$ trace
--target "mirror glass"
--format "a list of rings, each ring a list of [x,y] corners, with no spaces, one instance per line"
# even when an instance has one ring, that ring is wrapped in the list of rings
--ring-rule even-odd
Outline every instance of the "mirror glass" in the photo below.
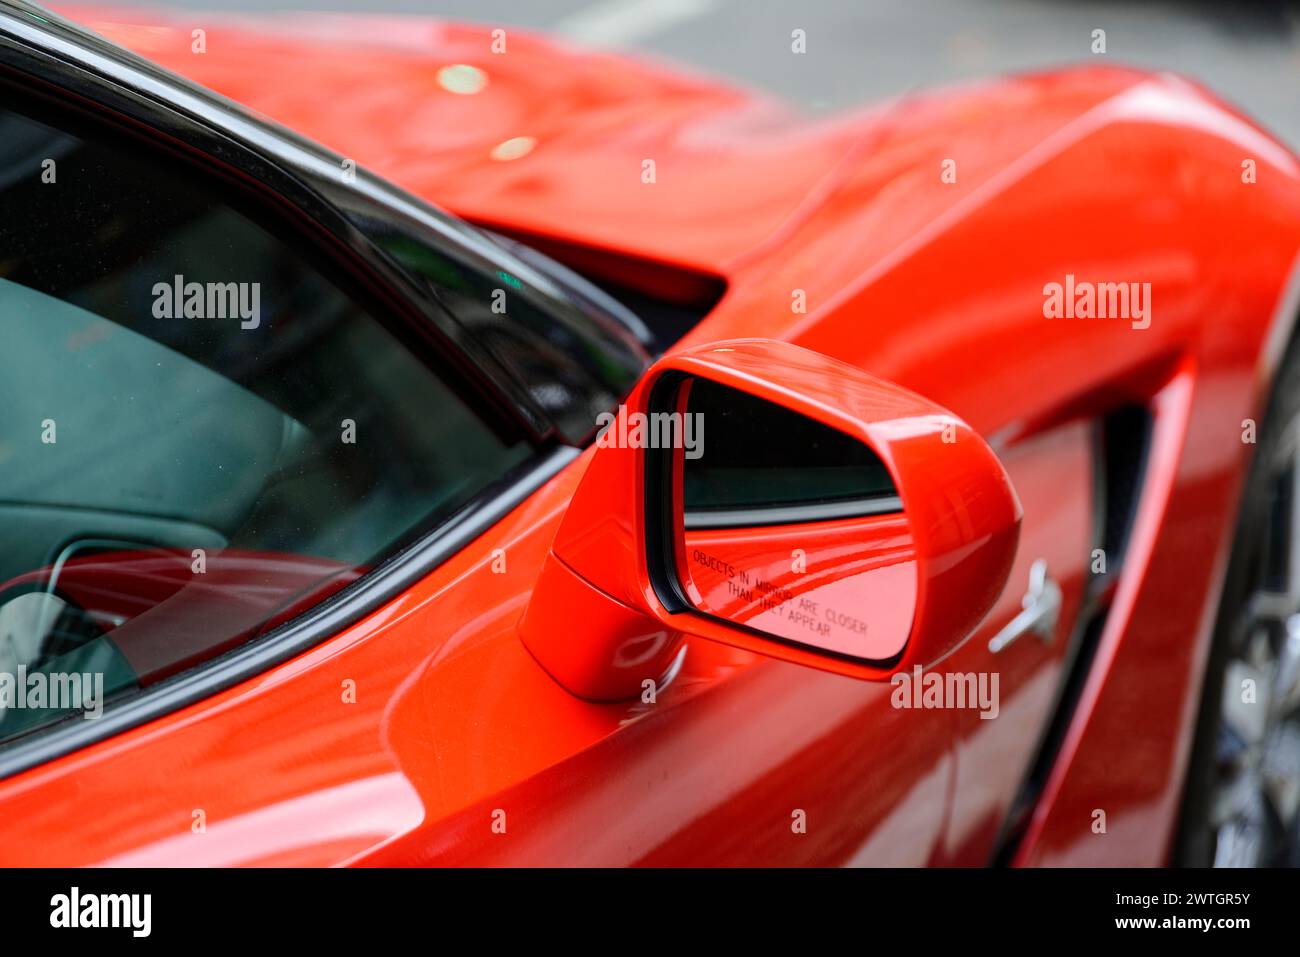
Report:
[[[910,528],[891,475],[876,453],[861,440],[775,403],[703,378],[682,378],[668,396],[675,429],[667,494],[672,497],[674,578],[680,598],[700,612],[785,640],[861,660],[886,661],[901,653],[910,632],[916,602],[917,570]]]

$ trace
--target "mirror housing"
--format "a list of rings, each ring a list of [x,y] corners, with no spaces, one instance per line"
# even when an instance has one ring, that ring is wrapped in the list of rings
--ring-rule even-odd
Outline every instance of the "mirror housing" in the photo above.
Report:
[[[1020,503],[1001,464],[986,443],[957,417],[911,392],[865,374],[851,366],[785,342],[734,339],[660,358],[614,415],[610,414],[557,534],[521,626],[521,638],[543,667],[573,694],[595,700],[615,700],[641,694],[645,680],[659,682],[677,661],[685,635],[693,635],[833,672],[875,681],[941,660],[972,633],[1000,595],[1014,559],[1021,516]],[[685,411],[681,385],[690,380],[716,384],[809,421],[865,447],[883,465],[897,495],[894,514],[880,517],[897,546],[885,563],[891,585],[881,590],[881,579],[849,573],[864,566],[863,553],[835,559],[844,548],[806,549],[814,573],[816,561],[843,561],[845,566],[820,577],[878,584],[860,593],[892,605],[877,612],[841,589],[835,614],[865,626],[850,629],[864,635],[888,622],[901,633],[854,645],[847,632],[803,642],[745,615],[702,606],[699,593],[683,575],[685,531],[682,484],[683,433],[667,444],[647,424],[654,413]],[[874,524],[835,533],[870,550]],[[907,589],[897,588],[902,569],[915,576],[914,598],[907,609]],[[810,542],[828,530],[809,525]]]

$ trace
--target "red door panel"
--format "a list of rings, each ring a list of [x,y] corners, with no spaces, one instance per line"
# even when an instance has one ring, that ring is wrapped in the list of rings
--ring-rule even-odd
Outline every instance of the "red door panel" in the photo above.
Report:
[[[961,865],[988,863],[998,835],[1050,717],[1055,695],[1063,677],[1063,664],[1090,571],[1093,530],[1093,482],[1092,433],[1087,423],[1077,422],[1025,440],[999,453],[1019,496],[1024,510],[1019,549],[1009,582],[997,606],[976,634],[939,667],[941,671],[985,673],[998,678],[997,717],[982,718],[978,709],[957,710],[956,783],[953,811],[946,838],[947,861]],[[1034,634],[1025,634],[997,653],[990,651],[989,640],[1018,613],[1029,583],[1031,564],[1045,559],[1049,575],[1061,588],[1063,602],[1051,644]]]

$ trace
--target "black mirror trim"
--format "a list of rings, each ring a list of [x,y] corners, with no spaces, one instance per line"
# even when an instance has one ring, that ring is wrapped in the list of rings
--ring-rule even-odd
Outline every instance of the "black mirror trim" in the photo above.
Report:
[[[684,513],[684,525],[687,530],[698,530],[755,527],[806,523],[865,517],[903,512],[901,498],[896,495],[797,505],[728,509],[700,509]]]

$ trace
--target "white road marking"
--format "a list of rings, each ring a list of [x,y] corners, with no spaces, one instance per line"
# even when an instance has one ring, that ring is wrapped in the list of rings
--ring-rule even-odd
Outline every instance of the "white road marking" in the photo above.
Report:
[[[550,30],[575,40],[595,45],[624,45],[645,39],[684,22],[702,17],[718,5],[719,0],[603,0],[573,13],[554,23]]]

